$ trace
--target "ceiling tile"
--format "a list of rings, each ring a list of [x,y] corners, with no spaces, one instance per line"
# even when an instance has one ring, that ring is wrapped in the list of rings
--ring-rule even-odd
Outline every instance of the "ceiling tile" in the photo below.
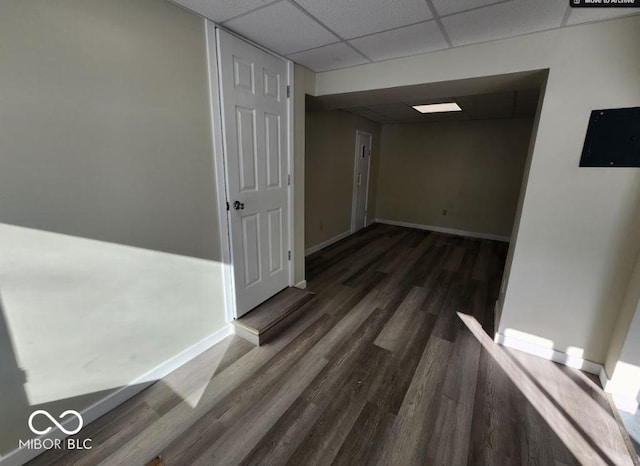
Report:
[[[351,40],[350,43],[360,50],[366,55],[373,60],[382,60],[428,52],[445,48],[448,46],[438,26],[435,21],[427,22],[388,31]]]
[[[456,121],[473,119],[474,118],[464,112],[448,112],[444,113],[440,113],[426,114],[421,115],[417,120],[411,120],[411,122],[420,123],[424,123],[436,121],[445,121],[456,120]]]
[[[393,28],[404,26],[431,18],[432,16],[425,0],[327,0],[297,0],[297,3],[338,34],[347,39],[374,33]]]
[[[252,10],[264,6],[274,1],[272,0],[172,0],[172,1],[204,16],[219,23]]]
[[[398,120],[410,118],[414,118],[421,114],[415,110],[408,105],[403,103],[393,103],[389,104],[377,105],[368,107],[368,109],[384,116],[390,119]]]
[[[389,119],[366,108],[356,107],[358,108],[349,109],[345,110],[347,111],[361,117],[380,123],[384,122],[389,121]]]
[[[287,2],[283,1],[255,11],[225,23],[226,27],[274,51],[285,55],[335,42],[339,39],[336,36],[306,15],[296,7]]]
[[[567,24],[571,25],[594,21],[604,20],[624,16],[636,14],[640,13],[637,8],[572,8],[570,14]]]
[[[505,0],[431,0],[439,16],[442,16],[488,5],[501,2]]]
[[[488,41],[559,27],[567,7],[565,2],[557,0],[512,0],[511,2],[503,3],[443,18],[442,21],[454,45],[463,45]]]
[[[506,92],[504,93],[475,95],[467,96],[461,96],[455,99],[469,118],[477,119],[478,118],[501,118],[512,117],[514,113],[516,92]]]
[[[367,63],[367,60],[350,47],[344,43],[338,43],[306,51],[289,55],[290,59],[311,69],[317,72],[325,71],[352,66]]]
[[[533,118],[537,107],[538,89],[526,89],[517,91],[509,91],[497,93],[460,96],[434,100],[406,99],[402,102],[398,102],[349,108],[345,110],[383,124],[393,122],[409,122],[451,120],[520,118]],[[463,111],[426,114],[422,114],[414,110],[410,105],[419,104],[449,102],[457,102]]]

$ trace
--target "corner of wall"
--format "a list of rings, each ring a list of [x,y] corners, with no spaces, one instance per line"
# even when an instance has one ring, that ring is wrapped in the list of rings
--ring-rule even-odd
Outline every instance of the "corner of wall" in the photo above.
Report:
[[[295,63],[295,75],[300,74],[302,79],[304,83],[303,85],[304,93],[309,95],[316,96],[317,95],[316,88],[316,73],[308,68],[302,65]]]
[[[499,294],[495,309],[495,327],[498,332],[504,331],[501,324],[512,265],[519,232],[520,223],[522,216],[527,187],[540,121],[548,80],[549,69],[547,72],[541,84],[537,107],[532,129],[528,153],[522,178],[521,189],[512,230],[511,239],[508,250]]]
[[[613,377],[615,368],[622,353],[625,342],[628,337],[631,326],[640,301],[640,254],[639,254],[623,300],[609,340],[609,346],[604,366],[607,376]]]
[[[293,109],[294,128],[293,175],[293,185],[294,191],[293,195],[294,229],[293,247],[294,265],[294,283],[299,283],[305,281],[305,162],[306,156],[305,141],[306,137],[305,130],[305,95],[312,86],[315,93],[315,74],[301,65],[294,64]]]

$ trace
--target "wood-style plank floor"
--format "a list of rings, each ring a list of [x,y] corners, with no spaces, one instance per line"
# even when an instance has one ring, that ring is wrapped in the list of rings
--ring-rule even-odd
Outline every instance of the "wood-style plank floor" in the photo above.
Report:
[[[493,311],[506,255],[506,244],[381,225],[375,225],[307,258],[308,288],[317,293],[317,299],[297,312],[292,324],[262,347],[255,347],[236,337],[229,338],[84,429],[77,437],[93,439],[93,450],[82,452],[50,452],[40,456],[32,464],[144,465],[160,454],[167,465],[313,465],[317,464],[382,465],[632,465],[624,440],[605,396],[591,377],[574,370],[493,344]]]

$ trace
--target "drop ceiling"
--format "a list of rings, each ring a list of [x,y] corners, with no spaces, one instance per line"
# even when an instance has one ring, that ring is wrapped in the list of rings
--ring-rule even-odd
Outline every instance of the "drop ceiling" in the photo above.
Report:
[[[578,9],[570,8],[568,0],[275,0],[171,0],[176,3],[204,16],[253,41],[317,72],[326,71],[395,58],[510,37],[535,32],[640,13],[636,8],[618,8]]]
[[[547,70],[539,70],[435,83],[431,83],[341,94],[325,95],[317,97],[306,96],[306,107],[309,111],[326,110],[343,110],[363,117],[381,124],[389,124],[434,121],[521,118],[533,118],[536,112],[540,90],[547,75]],[[445,102],[455,102],[463,109],[459,112],[423,114],[415,110],[411,106]]]
[[[452,97],[440,100],[444,102],[455,102],[461,107],[462,111],[440,113],[422,114],[411,107],[414,105],[427,103],[440,103],[434,102],[411,101],[342,109],[381,124],[407,123],[432,121],[502,119],[515,118],[533,118],[536,110],[539,92],[535,89],[502,93]]]

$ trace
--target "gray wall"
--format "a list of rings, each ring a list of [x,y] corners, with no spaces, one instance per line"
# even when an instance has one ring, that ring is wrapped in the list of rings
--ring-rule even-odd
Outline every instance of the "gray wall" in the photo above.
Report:
[[[590,113],[594,109],[640,106],[640,56],[636,46],[640,41],[640,16],[633,17],[537,33],[322,73],[316,75],[316,95],[323,95],[455,80],[533,70],[550,69],[532,155],[527,186],[522,198],[516,242],[511,245],[509,281],[502,302],[503,311],[499,331],[504,334],[515,331],[534,344],[545,338],[549,348],[580,355],[599,364],[605,360],[610,338],[640,246],[640,219],[636,210],[640,199],[640,172],[633,168],[579,168],[579,162]]]
[[[376,215],[377,218],[507,237],[511,234],[531,132],[532,119],[514,119],[510,120],[454,121],[383,126]],[[447,209],[447,216],[442,214],[443,209]]]
[[[0,222],[208,259],[220,259],[211,140],[204,20],[163,0],[6,0],[0,4]]]
[[[305,248],[310,248],[350,230],[351,222],[355,157],[356,131],[361,130],[373,135],[372,157],[370,171],[368,205],[369,212],[375,212],[378,160],[380,152],[380,125],[353,114],[340,111],[308,111],[306,116],[305,215]]]
[[[36,408],[82,411],[118,388],[141,381],[140,377],[226,326],[216,204],[204,20],[164,0],[8,0],[0,5],[0,457],[18,446],[18,438],[29,439],[26,420]]]

